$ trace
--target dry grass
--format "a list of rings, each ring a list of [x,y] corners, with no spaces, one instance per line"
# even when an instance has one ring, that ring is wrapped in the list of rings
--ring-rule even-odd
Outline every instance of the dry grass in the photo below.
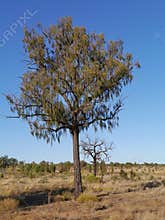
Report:
[[[5,178],[0,180],[0,196],[16,196],[23,193],[47,190],[51,190],[58,187],[58,188],[63,187],[71,187],[73,184],[73,177],[64,178],[63,176],[54,177],[50,176],[42,176],[44,177],[34,178],[25,177],[19,178],[13,177]]]
[[[79,220],[83,219],[90,220],[165,220],[165,186],[162,182],[165,175],[165,167],[152,167],[142,166],[144,167],[124,168],[124,170],[127,174],[127,179],[120,175],[120,168],[115,168],[113,175],[109,174],[104,177],[104,183],[102,183],[91,181],[85,181],[85,192],[76,200],[73,199],[73,194],[69,191],[65,191],[60,194],[54,195],[53,203],[45,205],[32,207],[28,210],[20,208],[20,209],[16,211],[18,204],[10,201],[6,200],[0,202],[0,210],[7,211],[3,213],[1,212],[0,219],[7,220],[38,220],[42,219],[47,220],[59,219],[68,220]],[[63,177],[59,175],[55,177],[47,176],[40,178],[31,179],[29,178],[23,178],[19,179],[15,178],[11,178],[1,179],[0,184],[0,195],[17,195],[24,192],[44,191],[46,189],[52,190],[56,188],[60,188],[65,187],[70,188],[72,187],[73,177],[67,176]],[[156,180],[162,183],[159,187],[151,188],[144,190],[143,185],[147,182]],[[130,175],[132,168],[136,175],[132,177]],[[1,204],[8,202],[8,205],[4,206]]]
[[[14,210],[18,208],[19,202],[18,200],[10,198],[7,198],[1,201],[0,202],[0,213],[1,213]]]
[[[80,194],[80,195],[77,199],[77,201],[81,203],[94,202],[98,201],[98,200],[97,196],[93,194],[84,193]]]

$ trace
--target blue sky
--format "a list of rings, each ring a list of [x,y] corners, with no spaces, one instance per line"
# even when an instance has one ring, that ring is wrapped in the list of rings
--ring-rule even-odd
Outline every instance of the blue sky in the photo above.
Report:
[[[151,0],[140,0],[136,1],[128,0],[101,0],[82,0],[67,0],[55,1],[51,0],[43,1],[40,0],[18,1],[1,0],[0,41],[0,54],[1,68],[0,97],[0,156],[5,154],[27,161],[38,161],[45,160],[58,162],[59,161],[72,160],[72,141],[70,135],[62,137],[61,144],[56,143],[52,146],[46,144],[45,142],[36,140],[30,133],[27,124],[21,120],[11,119],[6,119],[2,116],[10,114],[9,106],[5,99],[3,94],[19,93],[20,77],[26,70],[24,59],[25,57],[22,42],[23,37],[22,24],[24,23],[29,27],[35,27],[37,23],[42,23],[45,27],[56,23],[59,18],[65,16],[72,16],[74,25],[78,25],[85,26],[89,32],[94,31],[98,33],[104,33],[106,40],[123,40],[125,51],[131,52],[136,59],[140,61],[141,69],[135,72],[132,84],[128,86],[124,93],[127,98],[123,110],[120,114],[120,126],[113,130],[112,134],[98,130],[97,134],[90,130],[89,134],[93,137],[103,138],[109,142],[114,142],[114,148],[112,152],[112,161],[117,161],[124,162],[128,161],[135,162],[157,162],[164,163],[165,153],[165,113],[165,101],[164,97],[165,91],[165,70],[164,66],[165,60],[165,2],[160,0],[155,1]],[[5,33],[13,27],[12,37],[10,34],[6,37]],[[85,134],[81,134],[82,139]]]

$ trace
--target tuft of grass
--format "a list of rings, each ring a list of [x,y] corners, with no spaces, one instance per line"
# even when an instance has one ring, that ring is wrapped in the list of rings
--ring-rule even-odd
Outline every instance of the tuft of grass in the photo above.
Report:
[[[97,196],[93,194],[81,193],[83,194],[79,194],[81,195],[77,198],[77,201],[81,203],[90,202],[97,202],[98,200]]]
[[[93,175],[94,174],[90,174],[85,177],[85,181],[88,183],[96,183],[100,182],[100,178]]]
[[[95,186],[97,187],[93,187],[92,190],[93,192],[98,193],[102,192],[103,191],[103,187],[99,186]]]
[[[19,201],[15,199],[9,198],[7,198],[1,201],[0,202],[0,212],[4,212],[13,210],[17,209],[19,205]]]
[[[62,193],[63,201],[67,201],[72,200],[73,196],[71,192],[66,192],[68,191]]]
[[[0,173],[0,178],[4,178],[4,174],[2,173]]]

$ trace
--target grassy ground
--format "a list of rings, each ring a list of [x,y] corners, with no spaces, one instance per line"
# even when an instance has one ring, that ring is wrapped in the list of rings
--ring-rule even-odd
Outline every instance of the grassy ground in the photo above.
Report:
[[[122,167],[123,173],[120,168],[116,168],[113,171],[104,176],[104,182],[100,183],[98,179],[83,173],[84,193],[75,201],[72,190],[73,183],[73,179],[72,175],[63,175],[59,174],[54,176],[45,176],[31,179],[27,177],[17,178],[19,177],[9,176],[0,180],[0,194],[1,198],[0,205],[0,219],[29,220],[46,219],[51,220],[55,219],[68,220],[88,219],[99,220],[165,220],[165,170],[164,166],[149,167],[147,166],[134,167]],[[29,201],[34,200],[36,204],[30,204]],[[37,200],[40,202],[37,204]]]

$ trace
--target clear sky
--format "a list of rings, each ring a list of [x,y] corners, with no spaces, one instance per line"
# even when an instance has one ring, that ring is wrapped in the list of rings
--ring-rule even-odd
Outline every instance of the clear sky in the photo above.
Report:
[[[13,1],[5,0],[0,0],[1,5],[0,10],[1,17],[0,22],[0,60],[1,64],[0,91],[0,155],[6,155],[15,157],[20,160],[31,161],[38,161],[45,160],[57,162],[59,161],[72,160],[72,143],[70,135],[66,136],[62,138],[61,144],[56,143],[52,146],[46,144],[45,142],[36,140],[30,133],[26,122],[15,119],[6,119],[2,116],[11,114],[9,110],[9,106],[4,97],[4,94],[18,93],[19,89],[21,74],[27,70],[24,61],[24,51],[22,45],[23,33],[22,28],[23,22],[29,27],[35,27],[37,23],[41,23],[45,26],[56,23],[59,18],[65,16],[72,16],[74,25],[78,25],[85,26],[89,32],[94,31],[98,33],[104,33],[106,40],[123,40],[125,51],[131,52],[141,65],[141,69],[135,72],[133,83],[124,91],[124,96],[127,96],[123,110],[120,114],[120,126],[111,133],[98,131],[95,135],[91,130],[89,133],[92,137],[97,136],[110,142],[114,141],[114,148],[112,152],[112,161],[127,162],[125,161],[138,162],[165,162],[165,91],[165,5],[165,0],[101,0],[63,0],[59,1],[49,0],[34,0],[23,1],[17,0]],[[86,135],[81,133],[81,138]]]

